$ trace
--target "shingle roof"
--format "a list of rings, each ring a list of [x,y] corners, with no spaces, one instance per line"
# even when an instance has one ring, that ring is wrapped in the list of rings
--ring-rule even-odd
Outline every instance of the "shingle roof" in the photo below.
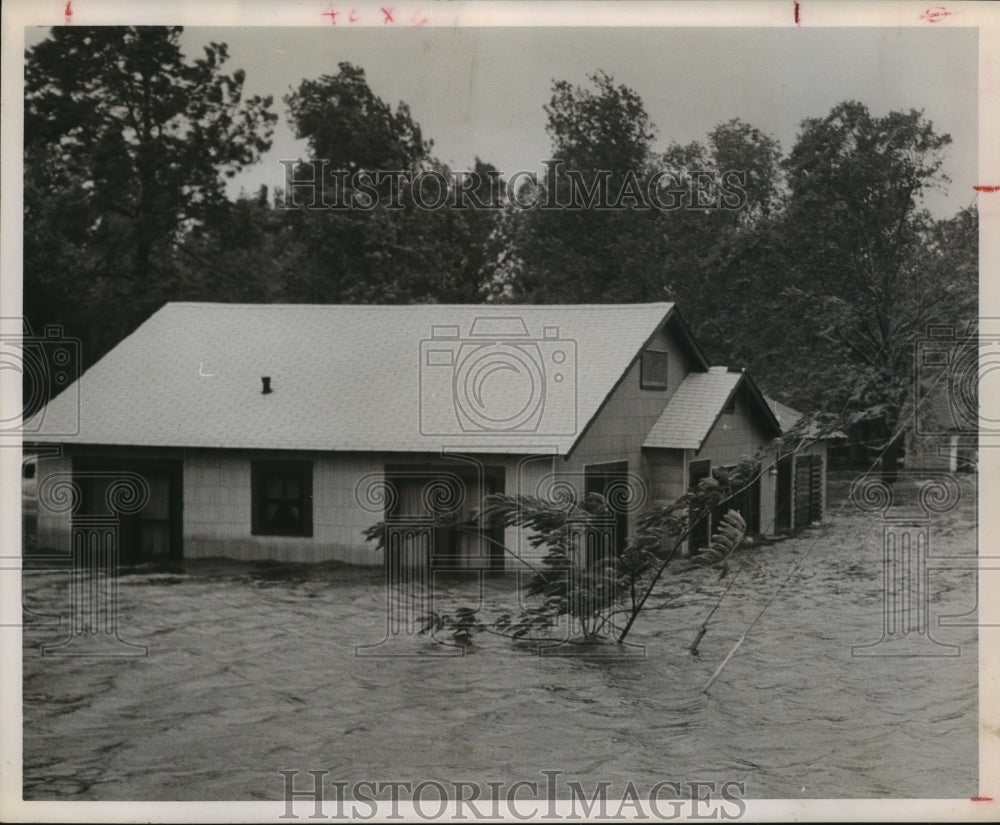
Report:
[[[25,429],[27,440],[72,443],[194,447],[381,451],[439,451],[446,446],[486,452],[568,451],[658,325],[674,312],[672,304],[534,306],[425,305],[403,306],[275,305],[170,303],[162,308],[51,403]],[[273,392],[263,395],[261,377],[270,376]]]
[[[650,431],[643,445],[648,448],[699,449],[704,441],[729,398],[745,375],[740,372],[730,372],[724,367],[711,367],[707,373],[689,373],[680,384],[661,415]]]

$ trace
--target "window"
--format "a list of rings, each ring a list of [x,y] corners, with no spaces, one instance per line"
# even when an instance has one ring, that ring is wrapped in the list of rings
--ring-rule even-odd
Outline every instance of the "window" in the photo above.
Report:
[[[252,463],[252,534],[259,535],[312,536],[312,463],[307,461],[257,461]]]
[[[651,349],[646,349],[642,351],[640,366],[640,383],[641,389],[650,389],[663,390],[668,388],[668,353],[664,351]]]

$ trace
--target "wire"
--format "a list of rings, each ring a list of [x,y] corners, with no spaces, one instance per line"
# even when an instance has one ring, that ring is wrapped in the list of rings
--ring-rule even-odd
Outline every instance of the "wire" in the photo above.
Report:
[[[815,546],[820,542],[818,535],[807,548],[801,557],[751,622],[724,660],[703,687],[702,692],[707,694],[711,686],[770,606],[774,603],[786,585],[802,566]],[[903,434],[907,428],[907,424],[902,424],[885,443],[869,467],[859,478],[863,479],[873,472],[888,450]],[[836,517],[845,508],[851,496],[849,496],[844,498],[832,517]],[[943,369],[927,389],[931,391],[946,374]],[[914,409],[914,414],[930,395],[928,391],[922,402],[918,403]],[[974,340],[977,336],[970,333],[965,342]],[[710,616],[717,610],[718,603],[709,615]],[[842,417],[847,405],[840,413]],[[723,597],[730,587],[726,588]],[[698,636],[698,641],[704,634]],[[719,601],[721,605],[722,596]]]

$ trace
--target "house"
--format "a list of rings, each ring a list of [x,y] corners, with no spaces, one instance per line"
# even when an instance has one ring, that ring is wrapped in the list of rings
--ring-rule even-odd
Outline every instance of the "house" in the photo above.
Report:
[[[918,374],[915,386],[915,407],[912,426],[908,428],[905,437],[905,464],[908,469],[939,470],[950,472],[970,472],[977,466],[980,419],[977,386],[969,386],[970,382],[959,382],[957,386],[947,381],[934,381]],[[978,365],[978,347],[973,353],[973,365]],[[958,370],[959,378],[964,374]]]
[[[841,440],[846,437],[839,430],[825,435],[817,425],[810,425],[795,445],[776,443],[774,448],[775,504],[774,531],[780,533],[808,526],[821,519],[826,507],[827,469],[827,442]],[[767,402],[773,411],[783,431],[787,433],[803,418],[802,413],[776,400],[768,398]]]
[[[466,518],[490,492],[547,496],[601,492],[616,504],[614,542],[624,542],[644,509],[672,501],[715,466],[733,464],[773,443],[783,426],[748,373],[710,365],[674,304],[530,306],[359,306],[168,303],[29,421],[27,449],[57,453],[38,457],[38,546],[67,549],[77,527],[104,518],[115,522],[123,561],[212,557],[311,562],[383,563],[362,532],[382,519],[398,528],[409,553],[432,511]],[[520,531],[477,533],[457,528],[436,530],[427,551],[457,567],[505,569],[517,564],[501,545],[526,551]],[[752,529],[767,534],[802,521],[780,522],[776,504],[782,473],[764,472],[740,505]],[[59,483],[72,482],[76,498],[52,495]]]

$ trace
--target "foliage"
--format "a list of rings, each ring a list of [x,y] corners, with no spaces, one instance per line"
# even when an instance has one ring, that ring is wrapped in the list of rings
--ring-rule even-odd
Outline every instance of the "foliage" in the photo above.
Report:
[[[314,159],[299,165],[297,181],[322,173],[328,193],[343,172],[407,172],[393,201],[383,195],[372,209],[285,209],[299,187],[227,200],[223,182],[267,150],[276,116],[269,98],[243,96],[244,72],[226,70],[227,46],[211,42],[194,61],[181,54],[179,27],[61,27],[27,52],[25,65],[24,304],[30,327],[62,323],[66,334],[83,338],[86,367],[167,300],[376,303],[519,301],[534,303],[677,301],[710,361],[749,368],[766,392],[804,410],[836,415],[831,425],[896,459],[900,433],[912,414],[915,345],[931,322],[966,327],[978,314],[978,212],[972,206],[945,220],[932,220],[921,199],[947,183],[942,160],[951,140],[917,111],[874,114],[858,101],[843,101],[825,115],[807,118],[787,155],[775,139],[738,118],[719,124],[700,142],[657,148],[657,130],[637,92],[599,70],[581,86],[557,79],[545,111],[556,175],[522,185],[520,199],[565,205],[571,197],[570,179],[592,188],[597,200],[648,189],[657,174],[670,172],[668,191],[685,207],[662,211],[625,196],[617,208],[517,209],[492,197],[504,186],[497,169],[477,158],[471,194],[490,208],[454,208],[458,187],[468,183],[433,155],[433,145],[404,101],[393,106],[377,96],[361,67],[343,61],[334,73],[304,80],[285,97],[289,122]],[[737,175],[739,204],[699,204],[697,175]],[[420,209],[414,175],[446,181],[443,208]],[[349,179],[344,198],[359,192]]]
[[[759,463],[747,459],[733,468],[718,468],[671,504],[642,514],[635,535],[620,548],[595,553],[588,551],[606,537],[616,512],[605,496],[592,493],[579,500],[564,498],[551,500],[522,495],[492,494],[485,499],[482,510],[465,523],[439,518],[436,527],[464,529],[478,534],[485,525],[524,529],[532,552],[529,561],[508,548],[503,548],[531,571],[523,592],[530,605],[518,614],[503,613],[487,624],[476,609],[462,607],[453,614],[432,612],[423,615],[422,633],[449,632],[453,640],[467,644],[475,634],[489,630],[519,641],[552,641],[551,631],[568,623],[582,641],[597,641],[616,628],[617,616],[629,617],[617,640],[623,641],[668,564],[675,559],[694,526],[712,516],[717,526],[707,548],[694,548],[685,568],[722,568],[743,541],[747,525],[738,512],[721,508],[760,473]],[[382,521],[365,530],[365,538],[384,551],[391,524]]]
[[[308,206],[314,202],[313,179],[324,178],[323,197],[327,205],[345,204],[357,198],[371,208],[300,208],[288,210],[284,216],[306,251],[294,277],[288,278],[286,301],[366,303],[475,302],[483,298],[482,286],[491,279],[491,241],[500,215],[497,209],[456,208],[460,178],[431,154],[433,142],[424,140],[421,128],[403,102],[394,109],[372,92],[362,69],[344,61],[336,74],[305,81],[285,98],[297,137],[308,140],[312,161],[301,163],[284,195],[285,206]],[[472,196],[489,203],[489,176],[497,171],[478,158],[470,176]],[[444,186],[441,207],[427,210],[420,205],[438,202],[438,185]],[[364,190],[379,193],[373,204]]]
[[[924,193],[948,183],[941,169],[949,135],[939,135],[919,111],[892,112],[883,117],[873,116],[864,105],[851,101],[836,106],[825,118],[806,119],[794,148],[784,163],[790,192],[781,225],[780,255],[787,281],[784,293],[790,344],[810,348],[815,366],[798,374],[796,395],[811,398],[814,407],[842,411],[845,429],[865,422],[891,465],[897,459],[900,433],[912,398],[914,344],[932,322],[964,320],[975,313],[974,262],[952,269],[943,261],[974,254],[973,215],[966,211],[945,224],[934,222],[920,204]]]
[[[552,144],[552,161],[558,174],[525,186],[520,201],[569,205],[558,209],[535,208],[513,213],[506,228],[516,264],[516,276],[507,285],[510,299],[535,303],[584,302],[628,302],[646,300],[658,294],[662,261],[667,253],[656,210],[645,209],[624,197],[625,209],[588,208],[572,194],[570,175],[577,175],[583,189],[595,191],[593,206],[616,201],[623,190],[647,191],[654,169],[651,142],[656,134],[639,95],[602,71],[589,76],[591,88],[576,87],[565,81],[555,82],[550,103],[545,107]]]
[[[69,333],[84,336],[90,360],[97,357],[158,306],[175,285],[173,244],[189,228],[208,219],[226,204],[222,180],[255,161],[269,146],[274,120],[270,98],[243,98],[244,72],[222,73],[228,55],[225,44],[211,43],[196,60],[186,61],[180,49],[180,27],[75,27],[53,28],[50,37],[27,51],[25,69],[25,311],[33,324],[63,322]]]

